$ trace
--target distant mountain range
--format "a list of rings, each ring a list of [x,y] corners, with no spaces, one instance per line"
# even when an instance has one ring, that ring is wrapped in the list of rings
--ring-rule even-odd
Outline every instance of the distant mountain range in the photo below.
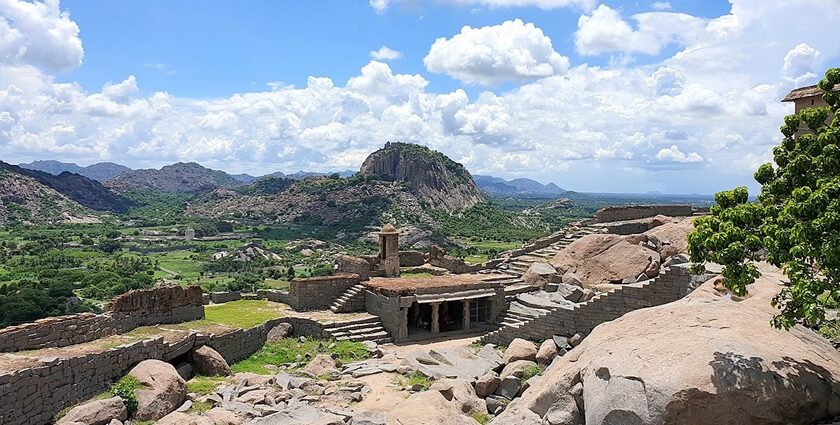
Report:
[[[473,179],[481,191],[490,195],[497,196],[515,196],[553,197],[562,195],[569,192],[553,183],[543,184],[531,179],[523,178],[508,180],[490,176],[478,175],[473,175]]]
[[[20,168],[48,173],[54,175],[59,175],[64,172],[75,173],[96,181],[103,182],[114,178],[125,172],[130,171],[130,168],[122,165],[109,162],[99,163],[84,167],[78,165],[74,163],[67,163],[51,160],[45,160],[41,161],[36,161],[26,164],[19,164]]]
[[[40,160],[29,163],[22,163],[17,165],[22,168],[57,175],[64,172],[75,173],[96,181],[103,182],[114,179],[124,173],[135,170],[123,165],[109,162],[98,163],[87,166],[80,166],[74,163],[68,163],[52,160]],[[310,172],[301,170],[290,174],[285,174],[279,171],[259,176],[254,176],[246,173],[236,174],[228,174],[232,179],[244,184],[248,184],[262,178],[285,178],[295,180],[303,180],[310,177],[328,176],[337,173],[342,179],[354,175],[356,171],[348,170],[333,172]]]

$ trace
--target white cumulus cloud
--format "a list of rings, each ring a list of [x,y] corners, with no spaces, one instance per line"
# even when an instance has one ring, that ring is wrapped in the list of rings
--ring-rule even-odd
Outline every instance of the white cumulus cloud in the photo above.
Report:
[[[703,157],[696,152],[692,152],[686,155],[685,153],[681,152],[677,145],[673,145],[670,147],[659,150],[655,157],[658,160],[685,163],[703,162]]]
[[[394,60],[399,59],[403,57],[403,53],[399,51],[391,49],[387,46],[383,46],[379,50],[371,51],[369,54],[372,59],[379,61],[383,61]]]
[[[37,67],[49,72],[64,71],[78,67],[81,63],[84,54],[78,26],[65,11],[61,11],[58,0],[35,1],[11,0],[0,0],[0,63],[6,65],[27,65]]]
[[[517,19],[497,25],[475,28],[464,26],[459,33],[449,38],[440,38],[435,41],[423,62],[429,71],[448,75],[465,83],[491,85],[507,81],[519,81],[541,78],[565,73],[569,67],[569,59],[554,50],[551,40],[541,29],[532,24]]]
[[[672,6],[670,2],[666,1],[658,1],[651,4],[651,7],[655,10],[661,11],[668,10],[672,9]]]
[[[706,20],[683,13],[659,12],[652,12],[637,14],[631,17],[636,23],[636,28],[622,18],[618,11],[602,4],[589,15],[583,15],[579,18],[575,41],[576,48],[582,55],[595,55],[609,52],[657,54],[667,45],[674,43],[686,45],[697,39],[698,35],[705,31]]]

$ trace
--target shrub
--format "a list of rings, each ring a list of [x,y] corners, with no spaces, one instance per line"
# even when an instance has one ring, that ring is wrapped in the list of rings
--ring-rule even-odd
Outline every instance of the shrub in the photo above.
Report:
[[[126,375],[114,384],[111,388],[110,393],[114,396],[119,396],[124,402],[130,418],[137,411],[138,403],[136,392],[142,385],[137,379],[130,375]]]

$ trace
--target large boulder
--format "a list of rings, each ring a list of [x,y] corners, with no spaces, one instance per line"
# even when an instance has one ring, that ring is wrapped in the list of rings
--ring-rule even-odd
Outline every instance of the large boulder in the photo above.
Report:
[[[556,361],[536,383],[494,420],[494,424],[508,424],[524,417],[546,418],[552,409],[562,417],[574,417],[573,408],[565,394],[581,393],[581,409],[587,425],[616,424],[676,424],[695,425],[712,423],[752,425],[811,424],[840,415],[840,353],[827,341],[805,327],[795,326],[789,331],[772,328],[769,322],[777,311],[769,304],[787,280],[777,269],[761,264],[763,276],[748,288],[748,297],[739,301],[716,289],[714,281],[706,282],[684,299],[661,306],[638,310],[598,326],[577,347]]]
[[[557,283],[561,281],[561,276],[553,266],[545,262],[536,262],[531,264],[522,277],[523,281],[527,284],[543,287],[548,283]]]
[[[643,233],[649,240],[652,239],[658,240],[660,248],[659,251],[671,255],[662,255],[664,257],[681,253],[687,253],[687,235],[694,229],[693,222],[694,218],[688,217],[689,218],[675,219],[653,228]]]
[[[478,424],[475,420],[463,414],[460,404],[448,401],[440,391],[423,391],[410,396],[396,405],[388,414],[388,425],[401,425],[407,424],[418,425],[473,425]]]
[[[283,322],[273,327],[268,333],[266,337],[266,342],[275,342],[291,336],[292,336],[293,332],[293,328],[291,324]]]
[[[500,378],[496,373],[491,371],[480,377],[476,380],[475,385],[475,390],[477,395],[481,397],[486,397],[489,395],[494,393],[498,387],[500,383]]]
[[[546,339],[540,346],[536,356],[536,363],[547,366],[557,357],[558,353],[557,347],[553,339]]]
[[[582,283],[586,288],[605,283],[626,283],[635,282],[638,276],[651,269],[651,265],[655,263],[657,268],[661,261],[659,253],[646,247],[630,243],[620,236],[612,234],[589,234],[573,242],[559,253],[551,260],[551,264],[559,272],[565,274],[572,272]]]
[[[215,425],[241,425],[242,420],[232,412],[219,407],[214,407],[216,408],[211,409],[205,413],[205,416],[211,420]]]
[[[341,365],[341,362],[333,358],[328,354],[323,353],[315,356],[302,370],[302,372],[312,377],[318,378],[319,377],[330,376],[338,374],[338,369]]]
[[[90,425],[108,425],[112,420],[125,421],[127,418],[127,410],[121,398],[119,397],[106,398],[108,399],[90,401],[79,405],[69,410],[57,423],[57,425],[62,425],[74,423],[82,423]]]
[[[232,374],[230,367],[224,358],[216,351],[210,347],[205,345],[198,348],[193,351],[192,355],[193,363],[192,361],[193,370],[197,373],[206,376],[228,376]]]
[[[535,361],[538,348],[533,342],[520,338],[516,338],[508,346],[503,355],[503,361],[506,363],[510,363],[519,360],[524,360]]]
[[[186,396],[186,383],[171,364],[158,360],[143,360],[128,373],[140,382],[141,388],[137,390],[138,407],[133,419],[140,420],[157,420],[172,412],[182,404]]]

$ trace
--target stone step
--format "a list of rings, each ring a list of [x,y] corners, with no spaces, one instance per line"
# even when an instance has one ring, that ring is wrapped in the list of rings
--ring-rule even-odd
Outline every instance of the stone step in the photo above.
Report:
[[[371,316],[371,317],[346,321],[337,322],[329,323],[323,325],[324,328],[330,330],[348,326],[357,324],[366,323],[377,323],[380,321],[378,316]]]
[[[329,329],[331,333],[335,334],[338,333],[343,333],[350,332],[358,330],[362,330],[376,328],[382,328],[381,322],[372,322],[370,323],[361,323],[335,328]]]
[[[356,335],[336,337],[335,340],[348,340],[356,342],[375,340],[390,339],[389,334],[384,330],[379,332],[373,333]]]
[[[499,269],[499,271],[506,274],[517,277],[521,277],[522,275],[522,273],[513,270],[507,269]]]
[[[376,333],[386,331],[382,326],[374,326],[373,327],[350,329],[348,329],[336,332],[332,332],[332,335],[337,338],[337,337],[359,335],[364,335]]]

